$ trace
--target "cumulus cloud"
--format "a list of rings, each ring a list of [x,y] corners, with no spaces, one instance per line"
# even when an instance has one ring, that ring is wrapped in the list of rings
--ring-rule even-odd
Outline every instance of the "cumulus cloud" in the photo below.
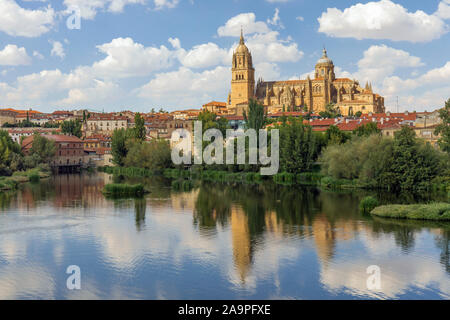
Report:
[[[392,48],[385,45],[374,45],[365,51],[362,59],[358,63],[359,70],[357,74],[357,78],[362,81],[371,81],[378,82],[382,80],[386,77],[392,75],[394,71],[400,68],[411,68],[424,66],[424,64],[419,57],[411,56],[407,51]]]
[[[62,59],[65,57],[65,53],[64,48],[61,42],[57,41],[50,41],[51,45],[52,43],[51,56],[56,56]]]
[[[157,74],[155,78],[137,90],[137,94],[142,98],[149,99],[154,102],[165,105],[176,106],[194,105],[216,98],[218,94],[225,98],[229,88],[229,84],[231,80],[231,74],[228,67],[219,66],[214,69],[201,72],[195,72],[186,67],[182,67],[175,71],[166,73]]]
[[[79,8],[81,13],[81,17],[84,19],[90,20],[94,19],[98,11],[103,10],[108,12],[117,13],[121,13],[126,5],[135,4],[145,4],[145,0],[64,0],[64,5],[68,8],[75,6]]]
[[[172,66],[174,57],[174,53],[165,46],[155,47],[146,47],[139,43],[134,42],[133,38],[116,38],[110,42],[97,46],[98,50],[107,56],[103,59],[94,63],[92,67],[92,72],[97,75],[110,78],[122,78],[134,76],[147,76],[152,72]]]
[[[203,68],[225,64],[227,60],[231,61],[231,59],[227,50],[220,48],[216,43],[208,42],[210,43],[198,45],[194,47],[183,56],[180,60],[183,65],[190,68]]]
[[[30,10],[22,8],[13,0],[2,0],[0,3],[0,31],[1,31],[11,36],[36,37],[48,32],[54,24],[55,14],[54,10],[52,9],[50,5],[48,7],[34,10]]]
[[[318,19],[320,24],[319,31],[332,37],[345,38],[368,39],[388,39],[394,41],[427,42],[439,38],[450,29],[438,15],[430,15],[420,10],[413,13],[404,8],[404,7],[389,0],[382,0],[377,2],[370,2],[363,4],[359,3],[343,10],[342,11],[336,8],[329,8]]]
[[[25,48],[23,47],[20,48],[15,45],[9,44],[4,47],[4,49],[0,51],[0,65],[7,66],[29,65],[31,63],[31,59],[28,55]]]
[[[220,37],[230,36],[232,37],[236,37],[240,35],[241,28],[242,26],[244,34],[262,33],[266,33],[270,31],[266,23],[261,21],[256,21],[256,14],[252,13],[243,13],[233,17],[227,21],[225,25],[218,28],[217,32]]]
[[[450,19],[450,0],[444,0],[439,3],[438,9],[436,13],[437,16],[443,19]]]

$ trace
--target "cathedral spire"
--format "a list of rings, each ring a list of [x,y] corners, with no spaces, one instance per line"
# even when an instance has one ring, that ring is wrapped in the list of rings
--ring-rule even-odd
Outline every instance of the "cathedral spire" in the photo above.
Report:
[[[244,42],[243,29],[241,25],[241,31],[240,40],[240,44],[244,44]]]

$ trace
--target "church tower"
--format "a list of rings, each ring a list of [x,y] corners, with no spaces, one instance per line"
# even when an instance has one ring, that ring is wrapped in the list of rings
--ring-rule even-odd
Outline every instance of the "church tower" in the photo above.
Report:
[[[254,98],[255,86],[255,69],[253,68],[252,55],[245,44],[242,29],[241,32],[240,42],[233,54],[232,65],[232,71],[231,92],[229,100],[229,107],[235,109],[237,104],[246,103],[251,99]]]

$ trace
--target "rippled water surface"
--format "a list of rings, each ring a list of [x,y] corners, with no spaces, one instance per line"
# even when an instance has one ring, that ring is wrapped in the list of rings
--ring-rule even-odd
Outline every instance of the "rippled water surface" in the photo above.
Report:
[[[203,184],[188,192],[172,191],[168,182],[153,178],[144,182],[153,191],[142,199],[105,199],[101,193],[102,186],[114,179],[107,174],[60,175],[38,184],[23,185],[17,193],[0,193],[0,299],[32,298],[57,299],[318,299],[386,298],[407,299],[450,299],[450,281],[449,250],[450,224],[376,219],[358,212],[358,202],[365,194],[331,192],[275,186],[271,184],[258,186],[235,186]],[[81,269],[81,290],[68,290],[66,286],[68,265],[78,265]],[[375,264],[381,268],[381,290],[368,290],[366,268]]]

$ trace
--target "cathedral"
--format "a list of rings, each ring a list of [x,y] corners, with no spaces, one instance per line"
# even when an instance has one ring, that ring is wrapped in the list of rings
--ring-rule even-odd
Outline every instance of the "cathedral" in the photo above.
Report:
[[[255,99],[267,108],[267,112],[272,113],[286,111],[307,111],[318,113],[325,110],[326,105],[333,103],[343,116],[350,116],[358,112],[366,113],[381,113],[385,111],[384,98],[377,94],[373,93],[371,85],[367,83],[363,89],[358,81],[345,78],[336,78],[333,61],[328,57],[325,48],[322,56],[318,61],[315,67],[314,80],[309,76],[304,80],[268,81],[258,80],[255,89],[255,71],[253,67],[252,56],[246,45],[241,31],[240,42],[233,54],[232,67],[231,91],[228,96],[227,102],[228,114],[242,115],[248,106],[249,99]]]

